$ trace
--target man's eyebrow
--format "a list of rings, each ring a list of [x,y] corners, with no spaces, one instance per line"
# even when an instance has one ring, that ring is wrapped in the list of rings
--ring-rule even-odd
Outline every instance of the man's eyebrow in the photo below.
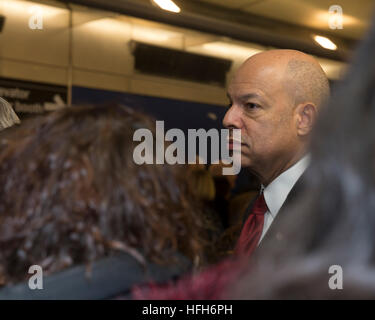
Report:
[[[262,100],[262,98],[259,94],[253,93],[249,93],[251,94],[246,94],[239,97],[240,100],[245,100],[253,98],[257,98]]]
[[[249,99],[259,99],[261,103],[267,104],[267,99],[266,99],[260,95],[256,93],[249,93],[247,94],[242,95],[237,98],[241,101],[245,101]],[[230,95],[231,94],[227,93],[227,96],[230,101],[232,101],[233,100]]]

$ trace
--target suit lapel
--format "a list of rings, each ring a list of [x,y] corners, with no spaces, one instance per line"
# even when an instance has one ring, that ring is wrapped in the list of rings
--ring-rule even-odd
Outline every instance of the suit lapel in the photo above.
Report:
[[[278,239],[280,234],[279,233],[280,228],[279,227],[281,219],[287,219],[290,211],[286,210],[289,206],[297,197],[301,193],[303,189],[303,183],[306,170],[297,181],[289,193],[287,197],[275,218],[272,223],[269,229],[262,240],[257,249],[258,251],[262,247],[269,242],[276,242]]]

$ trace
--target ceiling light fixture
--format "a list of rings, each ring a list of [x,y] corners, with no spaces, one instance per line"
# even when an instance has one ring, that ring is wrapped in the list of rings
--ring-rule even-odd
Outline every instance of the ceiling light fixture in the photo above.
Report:
[[[203,44],[202,48],[206,51],[210,52],[213,54],[217,54],[228,57],[233,59],[234,58],[245,59],[263,50],[254,49],[243,46],[217,41],[218,42],[214,42]]]
[[[182,10],[171,0],[152,0],[154,3],[158,5],[161,9],[172,12],[177,13],[178,13]]]
[[[337,49],[337,45],[334,43],[328,38],[321,36],[316,35],[315,37],[314,35],[314,40],[321,46],[326,49],[331,50],[335,50]]]

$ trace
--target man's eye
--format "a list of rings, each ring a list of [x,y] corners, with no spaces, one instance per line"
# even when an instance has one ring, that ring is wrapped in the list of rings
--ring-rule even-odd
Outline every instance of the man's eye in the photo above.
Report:
[[[255,109],[259,107],[260,106],[254,103],[246,103],[245,105],[247,109]]]

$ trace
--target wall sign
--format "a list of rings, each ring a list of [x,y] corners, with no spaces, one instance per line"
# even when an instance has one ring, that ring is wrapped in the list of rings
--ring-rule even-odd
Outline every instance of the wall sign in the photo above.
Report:
[[[42,83],[26,81],[4,78],[0,78],[0,97],[2,97],[9,102],[18,114],[32,113],[37,114],[43,113],[47,111],[52,111],[60,109],[66,105],[67,101],[67,87],[63,86],[59,86]]]

